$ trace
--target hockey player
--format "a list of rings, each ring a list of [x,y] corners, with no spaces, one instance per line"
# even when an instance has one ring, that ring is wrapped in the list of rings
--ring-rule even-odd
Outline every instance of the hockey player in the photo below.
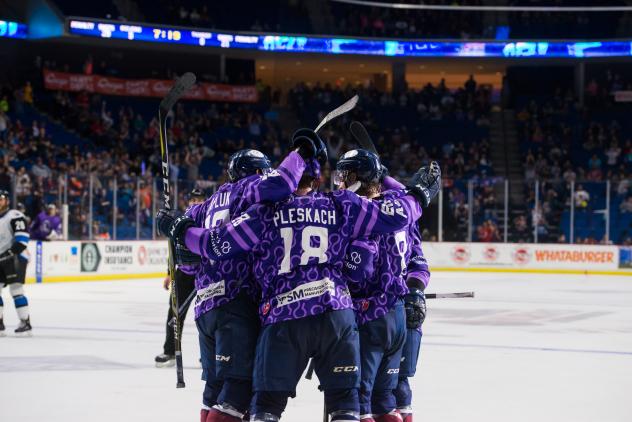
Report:
[[[222,260],[253,251],[254,276],[262,291],[259,313],[264,325],[258,341],[254,376],[255,402],[251,421],[278,421],[290,397],[294,396],[297,383],[310,358],[314,359],[316,371],[325,394],[326,407],[333,421],[359,421],[359,353],[357,328],[350,295],[342,275],[344,255],[350,241],[358,237],[397,230],[416,220],[421,213],[418,201],[425,203],[427,186],[420,185],[423,174],[416,174],[409,195],[394,192],[379,202],[371,202],[345,190],[329,193],[320,193],[313,191],[320,177],[320,163],[311,160],[295,194],[281,204],[254,206],[227,225],[214,230],[197,229],[191,219],[161,210],[158,217],[159,227],[177,242],[184,242],[191,251],[213,260]],[[306,138],[322,143],[313,131],[304,129],[294,139],[295,144]]]
[[[408,264],[406,282],[410,292],[404,297],[405,303],[407,332],[406,341],[402,352],[402,356],[397,387],[395,393],[398,410],[403,418],[403,422],[413,422],[412,401],[412,393],[408,379],[415,375],[420,350],[422,335],[422,325],[426,316],[426,304],[424,292],[430,281],[430,271],[421,247],[421,237],[418,226],[412,237],[412,254]]]
[[[419,227],[416,221],[399,231],[355,240],[348,249],[345,261],[345,274],[349,279],[349,286],[353,299],[359,328],[361,361],[360,418],[361,422],[396,422],[402,420],[396,409],[397,405],[393,391],[397,385],[399,368],[406,335],[406,319],[403,298],[408,291],[404,278],[411,253],[412,240]],[[343,155],[336,166],[335,182],[340,188],[353,190],[360,195],[373,199],[380,197],[383,168],[375,154],[364,150],[352,150]],[[404,187],[388,176],[385,181],[385,188],[403,189]],[[431,196],[438,191],[440,172],[438,166],[431,166],[437,182]]]
[[[5,327],[3,321],[3,310],[2,289],[8,284],[20,322],[14,333],[20,336],[31,336],[32,328],[30,323],[28,301],[24,294],[24,287],[28,257],[27,247],[29,239],[25,217],[21,212],[9,208],[10,202],[9,192],[0,189],[0,336],[5,335]]]
[[[183,325],[190,305],[192,301],[190,296],[194,294],[195,288],[195,274],[198,268],[177,268],[175,273],[176,281],[175,286],[178,290],[177,295],[183,301],[179,305],[181,309],[179,313]],[[172,325],[174,316],[171,304],[171,299],[170,297],[166,326],[166,335],[163,347],[163,353],[155,357],[155,364],[157,368],[166,367],[171,367],[175,365],[175,345],[174,330]],[[195,188],[190,192],[188,200],[188,208],[194,205],[203,203],[206,198],[202,190]],[[168,291],[171,281],[168,275],[163,282],[163,288]]]
[[[250,280],[251,265],[244,257],[218,262],[203,255],[196,277],[197,298],[195,306],[195,317],[199,333],[203,372],[206,382],[201,413],[201,421],[206,422],[241,420],[248,409],[252,396],[252,377],[255,348],[260,326],[255,298],[254,283]],[[230,182],[223,185],[208,199],[202,204],[191,207],[187,213],[196,227],[210,229],[223,225],[252,205],[264,201],[277,201],[287,198],[297,187],[305,166],[305,158],[313,157],[323,149],[310,144],[290,153],[276,170],[271,170],[270,160],[262,153],[256,150],[240,150],[230,158],[227,170]]]
[[[32,223],[29,229],[32,240],[39,240],[43,241],[50,240],[58,240],[62,238],[61,218],[58,214],[56,205],[51,203],[46,206],[46,211],[40,212]]]

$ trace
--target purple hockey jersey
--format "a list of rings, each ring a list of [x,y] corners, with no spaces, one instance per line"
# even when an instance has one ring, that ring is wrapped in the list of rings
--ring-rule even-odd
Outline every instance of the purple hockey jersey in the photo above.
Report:
[[[413,221],[401,230],[390,233],[372,236],[368,238],[354,240],[348,249],[345,259],[344,273],[347,278],[359,325],[380,318],[390,311],[398,299],[408,292],[406,280],[409,275],[422,279],[426,285],[429,278],[429,272],[421,247],[421,239],[417,222]],[[384,183],[385,189],[403,189],[403,185],[389,177]]]
[[[51,240],[52,237],[56,238],[61,238],[62,232],[60,216],[56,215],[50,216],[46,211],[42,211],[36,216],[35,220],[31,223],[30,230],[30,235],[32,240]]]
[[[214,230],[188,229],[185,239],[187,247],[196,253],[213,260],[230,258],[252,250],[254,277],[261,289],[260,315],[264,324],[268,324],[320,314],[332,310],[352,308],[352,301],[342,272],[346,250],[353,239],[379,233],[386,233],[402,229],[420,216],[421,208],[415,200],[401,192],[389,192],[382,201],[372,201],[364,199],[349,191],[342,190],[330,193],[313,192],[305,196],[292,195],[287,201],[274,205],[262,205],[254,206],[227,225]]]
[[[193,218],[197,227],[208,229],[219,227],[244,211],[254,204],[265,201],[277,202],[286,199],[297,187],[305,166],[303,158],[295,152],[291,152],[277,169],[265,175],[253,175],[233,183],[225,183],[208,199],[203,203],[189,208],[186,214]],[[197,269],[195,282],[197,293],[195,308],[195,318],[234,299],[242,289],[255,296],[254,285],[251,281],[251,263],[248,256],[219,261],[207,256],[202,256],[202,261]],[[184,269],[190,273],[191,269]]]

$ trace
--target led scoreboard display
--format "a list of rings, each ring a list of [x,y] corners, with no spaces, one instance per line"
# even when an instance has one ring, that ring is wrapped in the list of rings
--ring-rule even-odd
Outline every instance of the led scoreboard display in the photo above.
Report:
[[[219,48],[248,49],[263,51],[311,53],[330,54],[351,54],[399,57],[549,57],[561,58],[612,57],[632,56],[632,41],[599,41],[579,42],[557,41],[518,41],[508,42],[486,41],[445,41],[391,40],[315,37],[266,34],[245,34],[222,32],[213,32],[193,29],[140,25],[123,22],[69,19],[68,30],[71,35],[135,41],[177,44]]]
[[[0,37],[13,38],[26,38],[28,30],[25,24],[9,21],[0,20]]]

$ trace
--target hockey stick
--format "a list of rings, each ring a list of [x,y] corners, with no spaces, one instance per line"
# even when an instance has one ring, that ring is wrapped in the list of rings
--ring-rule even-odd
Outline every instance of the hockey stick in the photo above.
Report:
[[[448,293],[429,293],[425,295],[426,300],[427,299],[431,299],[454,298],[474,298],[475,296],[475,292],[470,292]]]
[[[161,152],[164,209],[171,210],[170,197],[169,172],[170,172],[169,163],[166,119],[169,112],[180,98],[195,85],[196,78],[194,74],[189,72],[181,76],[174,84],[169,92],[162,100],[160,104],[158,113],[159,125],[159,133]],[[177,388],[184,388],[185,384],[183,374],[183,369],[181,343],[181,337],[182,329],[180,320],[176,285],[175,278],[174,245],[172,241],[168,241],[169,254],[168,257],[168,270],[171,281],[171,305],[175,320],[174,329],[175,351],[177,378]],[[174,206],[177,206],[177,198],[174,198]]]
[[[359,144],[361,148],[369,151],[379,156],[379,154],[371,138],[363,124],[357,121],[353,121],[350,126],[350,130],[353,136]]]
[[[340,106],[328,113],[322,120],[313,132],[318,132],[322,127],[330,121],[354,109],[357,104],[359,99],[358,95],[354,95],[353,97],[344,103]]]

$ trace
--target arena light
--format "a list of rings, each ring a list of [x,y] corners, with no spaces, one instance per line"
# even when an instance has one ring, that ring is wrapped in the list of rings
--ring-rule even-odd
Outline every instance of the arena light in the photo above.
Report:
[[[496,6],[482,5],[461,5],[455,4],[451,5],[427,4],[397,3],[362,0],[330,0],[330,1],[358,6],[398,9],[417,10],[438,10],[456,12],[469,12],[473,11],[486,12],[542,12],[546,13],[555,12],[619,12],[632,11],[632,6],[536,6],[494,5]]]
[[[0,20],[0,37],[11,38],[20,38],[22,39],[27,37],[27,25],[20,23],[9,21]]]
[[[235,49],[247,49],[263,51],[330,54],[368,55],[394,57],[441,57],[550,58],[628,57],[632,55],[632,44],[631,40],[619,41],[592,41],[588,42],[556,41],[444,41],[410,40],[394,40],[339,38],[270,34],[244,34],[225,32],[216,32],[174,27],[144,25],[126,22],[69,19],[68,24],[68,33],[77,36],[172,44],[192,45],[204,47]]]

